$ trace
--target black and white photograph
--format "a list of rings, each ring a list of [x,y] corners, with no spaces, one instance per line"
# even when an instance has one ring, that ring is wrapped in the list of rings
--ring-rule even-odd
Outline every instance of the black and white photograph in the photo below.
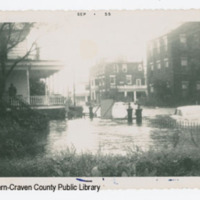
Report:
[[[200,177],[200,26],[200,11],[93,11],[84,11],[37,12],[24,12],[20,17],[18,13],[0,13],[5,20],[0,22],[0,177],[86,177],[77,181],[87,181],[89,176],[101,178],[102,185],[105,177],[175,177],[168,181],[174,181],[178,177]],[[91,185],[89,190],[99,190],[98,186]],[[12,184],[12,190],[20,190],[19,186]],[[36,184],[35,189],[41,190],[42,186]],[[68,186],[60,185],[61,190],[65,190]],[[80,190],[87,190],[86,186],[82,185]],[[6,188],[0,185],[0,191]]]

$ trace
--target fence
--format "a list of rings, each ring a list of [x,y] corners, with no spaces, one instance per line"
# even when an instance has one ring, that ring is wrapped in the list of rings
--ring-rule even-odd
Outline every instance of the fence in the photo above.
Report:
[[[192,131],[200,131],[200,122],[181,120],[180,121],[171,119],[172,118],[161,118],[161,120],[159,120],[159,123],[160,127],[165,128],[169,128],[178,129]]]
[[[182,135],[189,136],[193,145],[199,148],[200,148],[200,122],[188,121],[183,120],[177,121],[167,117],[163,118],[161,118],[155,123],[159,126],[157,127],[169,129],[169,131],[173,129],[174,130],[178,130],[174,132],[173,143],[174,141],[174,148],[179,142],[180,138]]]

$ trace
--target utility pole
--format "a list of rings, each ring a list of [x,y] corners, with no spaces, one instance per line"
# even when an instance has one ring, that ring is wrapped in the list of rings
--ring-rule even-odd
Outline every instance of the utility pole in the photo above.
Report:
[[[76,105],[76,93],[75,80],[75,71],[73,71],[73,100],[74,108]]]

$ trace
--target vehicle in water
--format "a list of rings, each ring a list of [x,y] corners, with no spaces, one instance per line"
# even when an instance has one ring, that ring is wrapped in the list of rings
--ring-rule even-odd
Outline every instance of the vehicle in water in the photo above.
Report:
[[[200,105],[193,105],[189,106],[185,106],[177,107],[175,110],[175,112],[171,117],[177,121],[178,122],[187,122],[196,123],[200,123]]]

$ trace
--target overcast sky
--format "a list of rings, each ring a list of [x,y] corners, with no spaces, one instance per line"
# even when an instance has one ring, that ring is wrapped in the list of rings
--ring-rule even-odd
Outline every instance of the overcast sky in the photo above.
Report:
[[[41,49],[41,59],[50,59],[63,60],[68,68],[71,70],[75,70],[77,76],[86,79],[88,74],[88,69],[96,63],[102,60],[109,61],[116,61],[122,59],[126,61],[144,61],[145,59],[146,44],[149,40],[164,34],[180,25],[182,23],[186,21],[196,21],[200,16],[198,12],[189,13],[191,12],[173,11],[175,12],[169,11],[164,12],[162,11],[139,11],[135,12],[127,11],[112,11],[110,16],[105,16],[105,12],[86,12],[86,16],[77,16],[77,12],[72,12],[57,18],[50,23],[46,23],[51,26],[49,30],[39,41]]]

